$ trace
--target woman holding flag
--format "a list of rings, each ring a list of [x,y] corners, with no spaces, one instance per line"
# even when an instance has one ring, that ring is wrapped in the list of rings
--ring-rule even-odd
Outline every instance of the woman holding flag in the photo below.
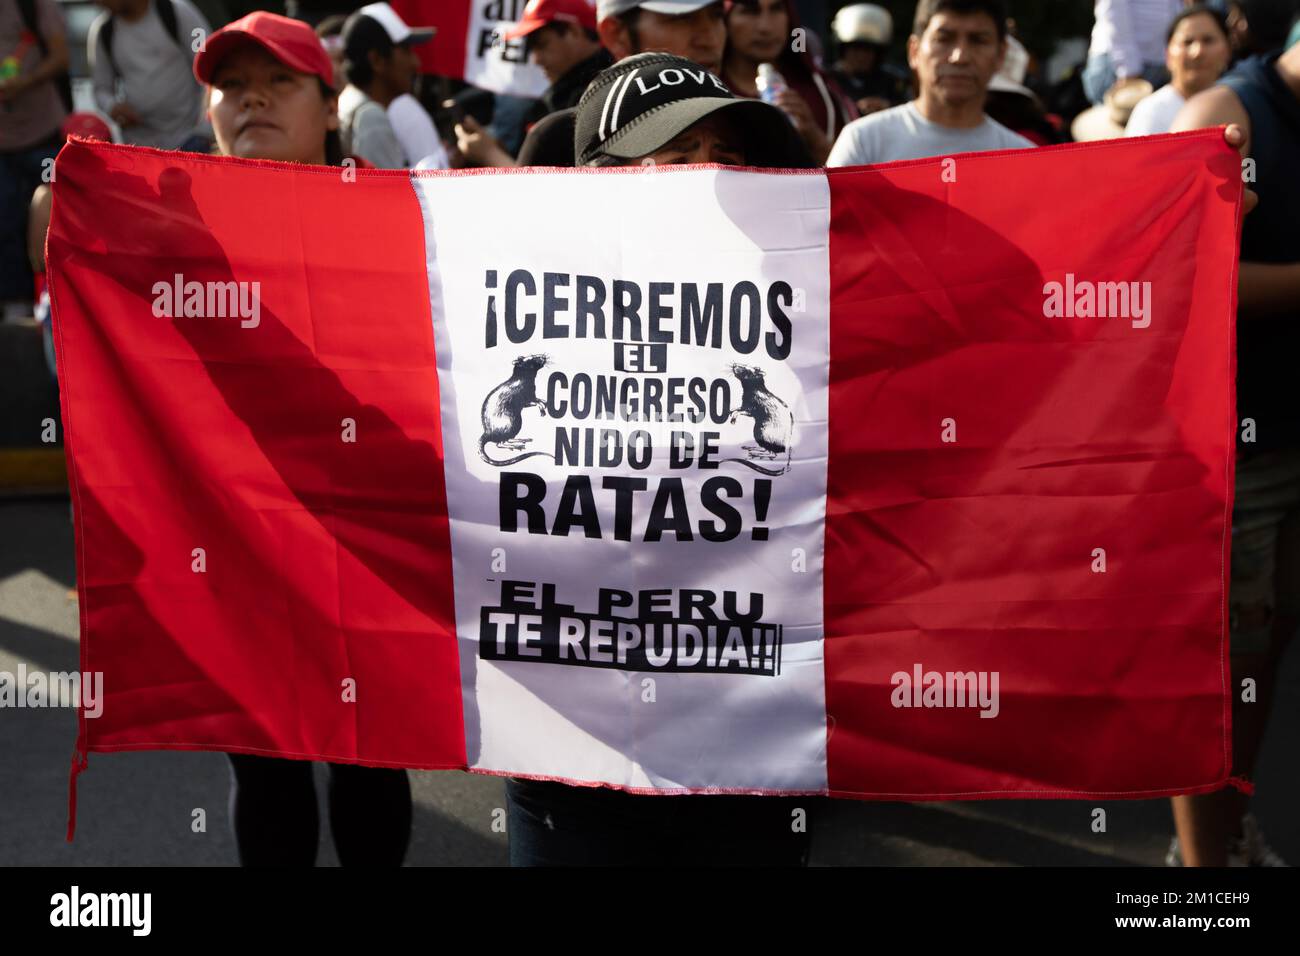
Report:
[[[302,22],[258,10],[214,33],[194,61],[195,75],[210,88],[209,114],[221,155],[319,165],[343,164],[332,62],[313,30]],[[242,866],[313,866],[320,834],[312,762],[232,753],[231,817]],[[406,770],[330,763],[329,821],[340,863],[346,866],[400,866],[405,856],[410,836],[412,808],[409,782]]]

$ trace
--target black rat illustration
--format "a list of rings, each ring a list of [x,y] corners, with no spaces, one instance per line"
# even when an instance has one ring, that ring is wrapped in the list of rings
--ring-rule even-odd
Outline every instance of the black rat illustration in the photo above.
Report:
[[[479,442],[479,454],[484,461],[495,466],[510,465],[534,456],[554,458],[545,452],[529,452],[502,461],[488,456],[486,445],[491,443],[503,448],[523,449],[531,439],[521,439],[517,437],[523,426],[523,410],[534,405],[546,416],[545,403],[537,397],[536,374],[548,361],[547,355],[520,356],[515,359],[511,377],[494,388],[484,400],[481,413],[483,429]]]
[[[793,414],[782,400],[767,389],[763,371],[756,367],[734,364],[730,367],[743,388],[739,407],[732,410],[730,422],[734,424],[740,415],[752,417],[755,444],[743,446],[750,455],[747,459],[723,459],[741,464],[763,474],[777,476],[789,470],[792,451],[790,444],[793,427]],[[756,464],[754,460],[777,460],[783,453],[787,459],[782,468],[766,468]]]

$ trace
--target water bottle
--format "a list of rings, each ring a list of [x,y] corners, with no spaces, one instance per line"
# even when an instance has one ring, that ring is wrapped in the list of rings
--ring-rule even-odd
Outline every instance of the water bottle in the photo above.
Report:
[[[778,95],[788,89],[786,81],[771,63],[760,63],[757,70],[756,83],[759,93],[759,99],[771,105],[775,105]]]

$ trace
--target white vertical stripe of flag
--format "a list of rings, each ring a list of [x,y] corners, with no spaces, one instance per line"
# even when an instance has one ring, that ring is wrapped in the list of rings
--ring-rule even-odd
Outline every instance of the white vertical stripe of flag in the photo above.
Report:
[[[661,170],[635,173],[536,173],[487,176],[412,175],[426,225],[427,266],[437,352],[468,763],[471,768],[636,788],[817,792],[826,789],[826,723],[823,669],[822,566],[825,515],[828,385],[828,260],[829,192],[824,176],[714,170]],[[788,282],[805,306],[793,318],[792,352],[787,360],[673,342],[667,349],[668,375],[731,380],[733,362],[762,368],[771,391],[789,405],[795,420],[791,470],[772,480],[767,540],[752,539],[754,471],[726,463],[715,470],[671,470],[658,455],[645,471],[556,466],[549,458],[533,458],[506,469],[488,464],[478,455],[486,396],[511,375],[515,357],[545,353],[551,362],[537,377],[542,399],[551,374],[614,375],[612,341],[560,338],[484,347],[486,304],[494,293],[498,320],[504,319],[503,291],[511,270],[527,270],[541,287],[544,273],[675,284],[721,282],[727,294],[739,282]],[[503,579],[553,583],[558,602],[594,612],[599,588],[736,590],[744,608],[752,591],[763,593],[765,621],[783,629],[780,673],[635,671],[480,657],[480,609],[498,605]],[[699,510],[699,484],[710,475],[725,475],[742,483],[744,532],[733,541],[614,542],[611,494],[599,488],[605,474],[682,478],[694,521],[714,517]],[[499,529],[498,492],[506,471],[531,471],[548,481],[545,502],[550,519],[569,475],[591,475],[604,537],[511,534]],[[554,428],[608,423],[559,420],[524,411],[526,450],[554,451]],[[643,530],[652,495],[639,494],[633,538]],[[519,306],[542,317],[539,296]],[[493,570],[494,553],[504,556],[506,571]],[[486,289],[487,271],[496,271],[496,289]]]

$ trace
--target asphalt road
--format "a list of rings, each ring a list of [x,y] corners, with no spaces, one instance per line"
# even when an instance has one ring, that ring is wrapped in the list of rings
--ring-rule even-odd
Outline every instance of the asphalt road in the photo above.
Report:
[[[205,753],[167,752],[94,755],[78,786],[78,828],[75,843],[64,842],[69,764],[75,738],[75,712],[68,708],[4,709],[0,709],[0,865],[235,865],[236,858],[227,809],[229,775],[224,755]],[[1172,829],[1167,801],[1004,801],[910,804],[812,800],[815,865],[1161,865]],[[19,662],[44,671],[76,671],[78,620],[74,582],[73,539],[66,498],[0,501],[0,670],[16,672]],[[416,812],[408,865],[501,865],[507,861],[506,834],[493,831],[494,810],[505,806],[501,779],[458,772],[412,772]],[[1257,775],[1256,815],[1274,848],[1291,861],[1300,861],[1300,823],[1294,809],[1300,789],[1300,641],[1293,641]],[[1094,805],[1107,810],[1107,832],[1095,834],[1090,827]],[[318,863],[335,866],[337,861],[325,827]],[[206,811],[206,832],[195,833],[190,825],[196,808]],[[318,799],[323,798],[324,769],[317,766]]]

